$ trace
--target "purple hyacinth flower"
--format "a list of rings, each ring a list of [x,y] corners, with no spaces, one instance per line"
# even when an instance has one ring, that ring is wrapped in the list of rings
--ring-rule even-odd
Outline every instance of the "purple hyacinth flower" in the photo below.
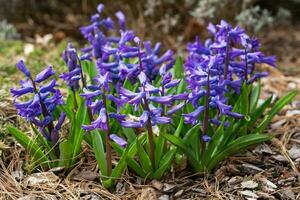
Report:
[[[101,108],[98,118],[89,125],[82,125],[82,128],[86,131],[91,131],[97,129],[104,130],[108,130],[107,123],[107,119],[108,121],[106,114],[106,110],[105,108]]]
[[[176,79],[174,80],[173,80],[163,86],[167,89],[170,88],[177,86],[180,82],[182,80]]]
[[[21,72],[23,72],[29,79],[31,77],[31,73],[30,72],[26,67],[26,66],[23,60],[20,60],[16,65]]]
[[[97,7],[97,11],[100,15],[102,13],[104,9],[104,5],[101,3],[100,4],[99,3]]]
[[[46,85],[42,86],[39,91],[42,93],[51,92],[53,92],[54,94],[55,90],[54,87],[58,85],[56,85],[56,80],[54,79]]]
[[[63,123],[65,119],[66,115],[63,111],[60,116],[56,125],[52,131],[50,135],[51,142],[54,144],[56,144],[58,142],[59,138],[59,130],[60,130]]]
[[[142,128],[143,126],[144,125],[139,122],[129,121],[121,121],[120,124],[122,127],[129,128]]]
[[[28,87],[24,88],[20,88],[18,89],[12,88],[10,90],[11,94],[15,97],[18,97],[28,93],[33,93],[34,89],[33,87]]]
[[[119,11],[115,14],[118,19],[120,28],[121,28],[121,30],[125,31],[126,30],[126,26],[125,22],[126,24],[125,17],[125,16],[123,12]]]
[[[185,102],[183,102],[179,104],[174,106],[167,111],[167,115],[171,115],[182,109],[185,105]]]
[[[250,84],[256,81],[257,79],[268,76],[270,74],[267,72],[263,72],[259,73],[255,73],[247,82],[247,84]]]
[[[150,96],[148,99],[153,102],[163,104],[170,104],[173,99],[173,95],[170,95],[166,96]]]
[[[202,138],[203,141],[206,142],[210,142],[211,141],[211,137],[207,135],[203,135]]]
[[[48,67],[42,71],[38,74],[37,74],[35,79],[34,81],[38,83],[39,83],[47,79],[51,76],[55,74],[55,72],[53,70],[52,66],[50,66]]]
[[[160,116],[154,116],[151,118],[152,120],[153,125],[162,124],[168,124],[172,122],[172,119],[168,117]]]
[[[110,139],[116,143],[123,148],[124,148],[127,146],[127,142],[124,138],[117,136],[119,135],[114,134],[110,134]]]
[[[140,123],[144,125],[148,120],[149,118],[149,112],[148,111],[144,111],[142,115],[140,117]]]
[[[188,114],[183,114],[185,123],[189,123],[194,124],[198,121],[199,115],[204,111],[205,107],[203,106],[199,106],[197,109],[192,112]]]
[[[126,117],[126,115],[124,114],[110,113],[109,112],[109,117],[114,119],[118,121],[118,122],[125,121]]]
[[[82,93],[79,95],[88,99],[91,99],[100,95],[101,94],[103,93],[99,90],[94,91],[90,91],[84,88],[83,91],[85,93]]]

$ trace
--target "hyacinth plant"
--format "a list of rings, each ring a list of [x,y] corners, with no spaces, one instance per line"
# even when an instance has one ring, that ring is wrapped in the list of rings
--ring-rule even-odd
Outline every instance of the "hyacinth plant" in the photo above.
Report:
[[[262,133],[271,120],[282,107],[292,101],[297,92],[292,92],[274,103],[271,97],[260,104],[260,78],[266,76],[267,72],[258,72],[256,66],[262,63],[275,66],[275,58],[266,56],[258,49],[260,45],[257,39],[249,37],[240,27],[232,27],[224,21],[217,25],[209,24],[208,29],[213,36],[202,44],[199,39],[187,46],[188,54],[184,64],[181,58],[174,59],[172,50],[160,53],[160,43],[153,45],[148,41],[142,42],[132,31],[127,29],[124,14],[120,11],[115,14],[119,24],[117,26],[111,18],[102,18],[104,6],[100,4],[97,8],[97,13],[91,17],[91,24],[80,28],[81,32],[89,44],[79,52],[69,43],[62,55],[67,71],[58,77],[64,82],[60,87],[66,96],[64,101],[55,79],[45,84],[54,74],[52,67],[46,68],[34,78],[21,60],[16,66],[26,75],[26,80],[20,82],[21,88],[17,89],[13,88],[11,92],[15,99],[14,103],[19,115],[29,121],[34,133],[33,139],[12,126],[8,127],[9,132],[28,150],[36,166],[48,167],[63,166],[69,169],[76,164],[76,160],[81,156],[81,145],[83,140],[92,148],[99,167],[101,183],[106,187],[111,187],[123,173],[127,166],[132,171],[143,178],[160,179],[171,167],[174,160],[180,161],[185,155],[196,172],[210,172],[220,161],[233,154],[252,145],[269,140],[271,136]],[[120,156],[115,163],[112,155],[114,151]],[[65,120],[65,134],[60,130]]]
[[[187,157],[196,172],[209,172],[221,161],[227,157],[252,145],[260,143],[269,140],[272,136],[262,133],[273,117],[288,103],[296,96],[297,92],[294,91],[277,101],[271,107],[272,96],[267,99],[263,103],[259,104],[260,92],[260,87],[259,78],[267,76],[268,72],[260,72],[256,70],[256,66],[263,63],[275,67],[275,56],[265,56],[259,49],[260,45],[257,39],[249,37],[241,27],[233,27],[223,20],[217,25],[209,24],[208,29],[213,37],[207,40],[203,45],[197,37],[195,43],[190,43],[187,47],[189,53],[184,65],[185,69],[185,77],[190,93],[188,103],[185,110],[186,114],[183,114],[185,123],[193,125],[188,130],[184,129],[181,136],[165,135],[167,139],[178,147]],[[262,114],[266,115],[261,119]]]
[[[59,133],[66,116],[65,112],[55,112],[57,106],[64,104],[61,93],[57,88],[56,80],[54,79],[47,83],[44,83],[55,74],[51,65],[33,77],[25,65],[24,61],[22,60],[17,63],[18,69],[25,74],[26,79],[20,81],[21,88],[12,88],[11,93],[14,97],[14,103],[19,115],[27,120],[32,128],[34,133],[34,139],[32,139],[23,132],[12,126],[8,126],[9,131],[18,141],[21,144],[28,149],[33,159],[28,168],[30,170],[35,167],[41,165],[44,167],[54,166],[58,164],[57,160],[62,157],[65,152],[59,152]]]

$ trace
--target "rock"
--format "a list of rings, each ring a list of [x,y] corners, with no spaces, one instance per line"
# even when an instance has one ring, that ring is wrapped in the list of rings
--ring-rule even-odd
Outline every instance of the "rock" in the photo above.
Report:
[[[164,185],[164,184],[159,181],[155,180],[151,180],[153,181],[151,183],[154,188],[158,190],[162,190],[162,189]]]
[[[288,153],[291,158],[294,159],[300,158],[300,149],[298,145],[294,144],[290,150],[288,150]]]
[[[244,188],[249,189],[253,189],[258,187],[258,183],[251,180],[247,181],[245,181],[241,183],[241,187]]]
[[[158,200],[169,200],[170,199],[168,195],[163,195],[159,197]]]
[[[142,200],[149,199],[153,200],[151,199],[156,200],[157,198],[157,197],[156,193],[154,189],[150,187],[146,187],[148,188],[143,188],[141,193],[138,197],[137,200]]]
[[[24,185],[27,186],[32,186],[47,185],[51,186],[56,183],[59,179],[53,172],[43,172],[39,173],[35,173],[28,176],[24,179]]]
[[[240,191],[241,194],[248,197],[256,199],[260,197],[258,196],[253,192],[249,190],[243,190],[245,191]]]

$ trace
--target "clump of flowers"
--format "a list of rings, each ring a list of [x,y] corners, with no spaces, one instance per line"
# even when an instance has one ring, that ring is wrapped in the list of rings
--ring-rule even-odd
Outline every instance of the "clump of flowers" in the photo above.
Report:
[[[81,142],[86,141],[93,150],[100,171],[102,184],[106,187],[112,187],[116,179],[122,175],[127,166],[138,175],[144,178],[159,179],[170,169],[175,157],[178,164],[178,159],[186,157],[195,171],[200,172],[212,171],[217,164],[227,157],[249,146],[269,140],[272,137],[262,132],[274,116],[297,95],[295,90],[273,104],[270,110],[272,96],[259,105],[260,89],[259,79],[268,75],[267,72],[259,72],[255,66],[262,64],[275,66],[275,56],[266,56],[259,50],[260,44],[256,38],[248,36],[241,27],[233,27],[224,21],[217,25],[209,24],[208,29],[212,37],[202,43],[199,38],[187,45],[188,55],[183,65],[182,58],[174,59],[172,50],[160,53],[160,43],[152,45],[150,41],[141,42],[132,30],[128,30],[125,21],[125,15],[120,11],[116,13],[118,25],[110,18],[102,18],[103,5],[99,4],[97,11],[91,18],[91,24],[79,29],[88,42],[88,46],[82,49],[81,56],[70,42],[62,55],[67,71],[59,76],[66,84],[68,92],[64,102],[55,79],[45,83],[55,74],[51,66],[33,77],[22,60],[16,65],[27,78],[20,82],[21,87],[10,91],[15,98],[14,103],[19,115],[26,119],[31,124],[37,139],[33,139],[13,126],[8,127],[9,132],[26,148],[34,159],[35,166],[43,166],[48,163],[47,167],[63,166],[68,170],[76,164],[76,160],[81,156]],[[59,133],[66,117],[69,128],[63,136]],[[114,151],[120,156],[114,163],[112,155]]]
[[[43,83],[48,79],[55,74],[52,67],[50,66],[45,69],[38,74],[33,78],[29,70],[27,69],[23,60],[22,60],[17,63],[18,69],[26,75],[26,79],[20,81],[21,88],[11,88],[11,94],[15,97],[14,104],[18,111],[18,114],[37,127],[46,139],[52,143],[52,145],[56,145],[58,141],[59,137],[59,131],[63,122],[65,118],[65,113],[61,113],[61,114],[56,125],[54,125],[54,119],[53,112],[57,105],[63,104],[62,96],[60,92],[57,88],[56,80],[52,79],[48,84]],[[25,101],[20,101],[16,100],[28,95],[29,100]]]

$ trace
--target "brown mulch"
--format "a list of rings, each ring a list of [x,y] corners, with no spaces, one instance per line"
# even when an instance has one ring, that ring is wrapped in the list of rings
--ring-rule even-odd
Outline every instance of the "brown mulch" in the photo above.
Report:
[[[47,172],[39,172],[32,174],[24,174],[22,169],[27,158],[22,147],[6,137],[0,144],[0,199],[17,199],[21,200],[44,199],[159,199],[255,199],[300,199],[300,184],[299,180],[300,160],[300,100],[299,95],[294,102],[283,109],[274,119],[268,130],[268,134],[274,135],[272,141],[265,143],[247,151],[231,157],[219,165],[213,174],[190,174],[187,169],[175,170],[161,181],[145,181],[128,172],[118,182],[114,190],[109,191],[102,187],[99,181],[97,165],[92,157],[89,149],[85,148],[84,153],[86,157],[79,161],[78,166],[66,175],[60,167]],[[294,89],[300,89],[300,82],[297,77],[285,76],[277,70],[272,68],[267,68],[270,72],[270,76],[263,80],[263,96],[274,94],[279,97]],[[15,112],[11,107],[11,98],[2,100],[0,105],[1,123],[5,123],[16,120]]]

